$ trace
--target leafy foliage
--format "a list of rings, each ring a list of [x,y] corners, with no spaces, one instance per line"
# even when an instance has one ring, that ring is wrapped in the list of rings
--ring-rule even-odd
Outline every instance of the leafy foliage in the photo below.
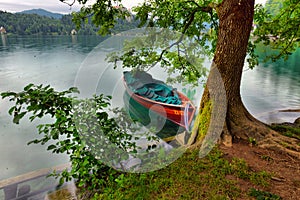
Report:
[[[202,55],[206,53],[206,49],[199,45],[197,41],[178,32],[171,31],[167,29],[148,28],[146,29],[131,30],[130,34],[135,37],[125,42],[124,47],[121,52],[115,52],[110,55],[108,59],[109,62],[114,62],[116,68],[118,61],[121,61],[122,67],[126,67],[135,70],[147,71],[156,66],[158,66],[165,70],[168,74],[167,82],[171,83],[174,82],[189,83],[197,85],[199,78],[205,76],[208,70],[202,66],[205,59]]]
[[[58,35],[70,34],[71,30],[75,28],[74,24],[72,23],[72,19],[71,15],[65,15],[60,19],[56,19],[38,15],[36,14],[25,14],[19,13],[15,14],[7,12],[0,11],[0,25],[4,27],[8,33],[16,34],[20,35],[39,34],[44,34],[42,35],[51,34],[60,34]]]
[[[262,8],[259,11],[255,23],[257,24],[257,28],[254,33],[257,38],[255,42],[258,43],[262,42],[266,45],[270,45],[274,49],[278,49],[279,53],[268,57],[268,59],[272,59],[273,61],[282,57],[286,59],[299,47],[300,35],[299,27],[300,19],[300,1],[298,0],[273,1],[267,1],[266,8]]]
[[[59,177],[61,183],[75,179],[80,187],[84,186],[91,190],[100,190],[107,180],[118,174],[114,169],[103,164],[101,158],[109,157],[112,148],[115,150],[116,145],[120,150],[126,152],[130,147],[131,151],[135,151],[136,147],[134,142],[130,142],[131,136],[124,131],[129,126],[125,123],[121,129],[116,123],[114,119],[110,118],[105,110],[110,104],[110,98],[102,95],[96,96],[96,95],[89,99],[80,100],[69,95],[80,92],[75,88],[71,88],[65,91],[58,92],[49,86],[28,84],[22,92],[7,92],[1,93],[2,98],[7,98],[16,104],[9,109],[9,114],[13,116],[13,122],[17,124],[28,114],[30,121],[49,116],[53,119],[53,123],[41,124],[37,126],[38,132],[43,137],[31,141],[27,144],[39,144],[43,145],[48,144],[47,150],[57,153],[65,153],[70,155],[71,171],[66,170],[59,174],[53,173],[52,175]],[[119,157],[116,162],[127,158]],[[92,148],[101,150],[97,152],[92,151]],[[76,120],[80,117],[80,121]],[[107,137],[105,139],[99,137]]]
[[[169,78],[168,82],[176,81],[181,82],[196,83],[199,78],[206,74],[205,70],[202,66],[205,56],[212,56],[215,50],[218,26],[218,18],[214,8],[214,2],[206,1],[199,3],[192,1],[164,0],[166,1],[147,1],[140,6],[133,9],[136,14],[136,18],[141,22],[139,27],[154,27],[143,36],[133,40],[126,44],[123,52],[118,55],[114,55],[111,60],[114,61],[121,61],[124,67],[129,67],[136,70],[146,70],[158,63],[170,74],[175,74],[179,72],[180,76]],[[78,0],[83,6],[80,13],[73,14],[78,27],[91,16],[94,24],[100,27],[100,33],[105,34],[112,31],[112,27],[116,24],[116,19],[122,19],[128,17],[128,10],[123,7],[120,0],[110,1],[109,0],[103,1],[98,0],[92,5],[88,5],[88,1],[84,0]],[[158,28],[166,28],[162,31]]]
[[[77,28],[81,27],[84,21],[86,23],[91,19],[92,24],[93,24],[99,27],[99,29],[98,33],[105,35],[108,33],[115,32],[113,31],[112,31],[115,26],[120,19],[125,20],[127,16],[128,17],[132,17],[129,11],[121,4],[120,5],[121,0],[97,1],[92,4],[93,5],[88,5],[88,0],[78,0],[78,1],[82,6],[80,12],[76,13],[74,11],[73,16],[74,21],[76,24]],[[60,1],[64,2],[64,0]]]
[[[272,129],[281,133],[286,136],[300,140],[300,127],[293,126],[289,125],[279,124],[272,124],[271,127]]]
[[[222,1],[218,0],[193,1],[179,0],[165,0],[161,1],[149,0],[132,9],[136,14],[136,18],[140,20],[140,27],[147,27],[164,28],[179,33],[188,37],[195,43],[204,48],[200,51],[203,56],[212,57],[216,49],[219,21],[218,10],[218,6],[222,6]],[[268,58],[277,59],[282,56],[286,57],[297,48],[299,36],[298,26],[299,22],[299,0],[280,2],[276,0],[269,0],[265,9],[260,5],[256,5],[255,10],[255,29],[253,33],[254,39],[249,41],[247,52],[248,54],[247,61],[251,69],[259,64],[258,56],[255,52],[256,44],[263,42],[264,43],[280,50],[279,54]],[[134,69],[139,68],[149,68],[152,63],[159,63],[166,71],[171,72],[177,71],[189,82],[193,82],[204,74],[198,72],[201,71],[201,62],[194,67],[186,60],[184,60],[186,50],[181,44],[181,39],[169,43],[169,48],[165,47],[158,53],[159,45],[155,45],[150,48],[136,49],[137,41],[132,41],[132,45],[128,45],[129,47],[128,51],[124,51],[118,58],[125,66],[129,66]],[[91,4],[89,0],[77,0],[82,6],[81,12],[74,14],[74,19],[78,27],[90,17],[92,17],[92,23],[100,27],[99,33],[104,34],[111,32],[116,23],[116,19],[123,19],[129,16],[128,10],[122,4],[122,0],[106,0],[102,1],[98,0]],[[147,38],[149,42],[156,35],[154,34]],[[176,80],[182,81],[182,78],[176,76]],[[169,51],[173,47],[179,50]],[[199,58],[199,54],[194,56]],[[68,1],[61,0],[63,3]]]

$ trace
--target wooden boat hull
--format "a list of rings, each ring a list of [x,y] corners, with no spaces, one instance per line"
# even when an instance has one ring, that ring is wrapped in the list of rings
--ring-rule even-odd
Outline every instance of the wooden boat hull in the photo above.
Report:
[[[152,100],[132,92],[128,86],[127,85],[125,80],[123,80],[124,85],[126,89],[126,91],[130,97],[132,99],[139,105],[148,110],[150,110],[158,114],[159,116],[164,117],[175,124],[185,128],[186,130],[189,127],[193,119],[195,112],[195,107],[191,101],[185,95],[180,92],[177,92],[179,97],[181,100],[181,105],[178,105],[168,104]],[[138,113],[135,114],[138,115]]]

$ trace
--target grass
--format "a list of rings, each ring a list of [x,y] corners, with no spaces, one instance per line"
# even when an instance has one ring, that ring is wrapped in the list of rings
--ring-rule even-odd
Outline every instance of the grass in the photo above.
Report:
[[[242,179],[249,182],[253,185],[265,187],[270,179],[271,175],[264,171],[258,172],[252,171],[244,160],[235,158],[231,162],[225,159],[220,151],[215,148],[207,157],[200,159],[198,155],[198,151],[188,151],[176,161],[165,168],[157,171],[141,174],[128,173],[120,174],[116,179],[109,181],[107,187],[105,187],[101,193],[95,195],[94,199],[112,199],[116,200],[131,199],[139,200],[156,199],[166,200],[171,199],[237,199],[241,197],[248,197],[252,193],[247,194],[239,188],[238,179]]]
[[[257,200],[280,200],[283,199],[279,196],[268,192],[262,191],[252,188],[249,191],[249,196],[256,197]]]
[[[279,132],[284,135],[288,137],[294,138],[300,140],[300,129],[299,127],[295,127],[281,124],[275,124],[277,125],[273,125],[270,127],[274,130]]]
[[[199,151],[188,151],[177,160],[168,166],[160,170],[143,174],[123,173],[119,173],[118,177],[107,180],[106,186],[97,193],[93,199],[98,200],[104,199],[125,200],[127,199],[144,200],[160,199],[158,200],[185,199],[243,199],[272,200],[283,199],[279,196],[262,190],[254,189],[255,188],[262,188],[271,187],[269,184],[272,175],[265,171],[253,171],[247,164],[245,160],[237,158],[230,160],[225,159],[220,150],[216,148],[204,158],[199,159]],[[282,125],[273,125],[271,128],[289,137],[300,139],[300,128]],[[262,155],[261,159],[268,161],[272,160],[270,156]],[[252,145],[256,145],[256,141],[250,138],[249,141]],[[159,164],[160,160],[155,161]],[[205,129],[204,123],[202,129]],[[296,185],[300,185],[297,181]]]
[[[299,141],[300,141],[300,129],[299,125],[297,128],[297,126],[281,124],[274,124],[276,125],[271,125],[271,128],[276,131],[288,137],[296,139]],[[280,144],[286,148],[293,150],[296,150],[295,147],[290,146],[286,143],[281,142],[283,143]],[[298,146],[300,146],[300,143],[298,143]]]

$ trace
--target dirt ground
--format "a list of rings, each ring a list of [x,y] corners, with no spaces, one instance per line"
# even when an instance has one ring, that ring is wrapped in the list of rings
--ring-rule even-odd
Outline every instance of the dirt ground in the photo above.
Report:
[[[231,147],[220,146],[225,158],[230,160],[234,157],[244,159],[253,171],[260,171],[264,170],[272,174],[271,182],[270,182],[269,186],[260,188],[254,185],[249,182],[242,180],[237,180],[242,191],[246,193],[250,188],[254,188],[269,192],[276,194],[280,196],[284,199],[291,200],[300,200],[300,160],[296,158],[290,156],[285,153],[274,150],[264,149],[255,146],[251,146],[248,144],[236,143]]]

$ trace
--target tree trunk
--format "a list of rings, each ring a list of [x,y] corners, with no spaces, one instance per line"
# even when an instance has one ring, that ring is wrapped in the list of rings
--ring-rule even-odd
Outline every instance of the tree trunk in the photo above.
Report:
[[[254,0],[225,0],[218,6],[217,11],[219,18],[219,24],[218,41],[215,54],[208,79],[208,83],[203,95],[200,106],[200,115],[206,104],[210,101],[212,101],[213,107],[211,111],[212,115],[218,113],[225,112],[223,122],[224,126],[221,129],[223,142],[228,145],[231,145],[232,139],[252,140],[258,142],[263,140],[267,134],[272,132],[267,126],[253,117],[246,109],[242,101],[240,93],[240,87],[244,63],[247,51],[248,42],[253,21],[254,9]],[[216,120],[211,119],[209,127],[213,126],[216,133],[215,124],[222,122],[221,116]],[[224,92],[225,98],[222,98],[222,90],[226,90]],[[223,107],[219,105],[224,103]]]
[[[195,126],[189,141],[189,145],[196,141],[196,144],[201,143],[200,156],[204,156],[210,151],[213,146],[221,137],[221,141],[227,146],[231,146],[233,140],[244,140],[250,143],[256,144],[262,147],[272,148],[289,153],[289,154],[300,158],[300,151],[299,140],[286,137],[272,130],[265,124],[254,118],[246,109],[241,99],[240,90],[241,81],[244,63],[247,51],[248,42],[252,26],[254,11],[254,0],[224,0],[218,7],[217,11],[219,18],[219,26],[218,41],[215,54],[204,93],[200,105],[200,112],[196,119]],[[209,124],[203,124],[206,120],[202,119],[209,119]],[[201,133],[202,130],[206,133]]]

